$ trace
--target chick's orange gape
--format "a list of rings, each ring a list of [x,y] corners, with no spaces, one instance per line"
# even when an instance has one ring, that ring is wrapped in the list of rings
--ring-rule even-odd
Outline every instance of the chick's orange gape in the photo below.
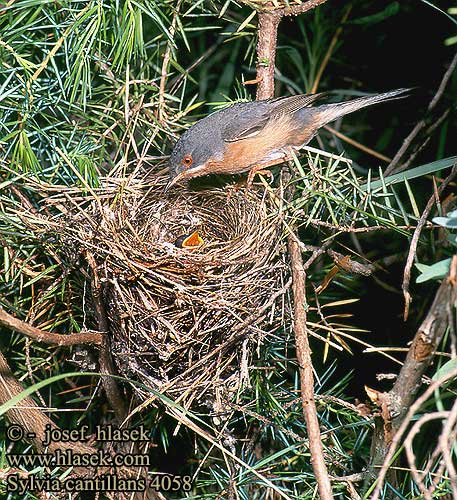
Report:
[[[408,89],[399,89],[376,95],[357,98],[350,101],[312,106],[327,93],[294,96],[250,102],[238,103],[203,118],[186,131],[177,142],[170,157],[170,180],[166,190],[179,181],[215,173],[236,174],[249,171],[248,186],[256,173],[263,169],[290,159],[292,150],[298,150],[307,144],[322,126],[358,109],[392,99],[404,97]]]

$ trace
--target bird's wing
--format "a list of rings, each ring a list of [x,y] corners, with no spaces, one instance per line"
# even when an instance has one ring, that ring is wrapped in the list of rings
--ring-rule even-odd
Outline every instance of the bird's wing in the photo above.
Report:
[[[240,104],[238,109],[232,110],[231,119],[227,121],[223,131],[224,142],[233,142],[258,135],[270,120],[286,114],[291,114],[305,107],[309,106],[327,93],[321,93],[319,94],[305,94],[276,98],[263,101],[256,101],[249,103],[244,103]]]
[[[270,101],[272,105],[271,116],[280,116],[286,114],[291,114],[301,109],[306,107],[310,107],[315,101],[329,94],[327,92],[323,92],[316,94],[303,94],[273,99]]]
[[[247,103],[241,103],[229,108],[231,112],[226,121],[222,132],[223,138],[225,142],[233,142],[257,135],[265,126],[269,120],[271,115],[271,105],[269,101],[254,101]]]

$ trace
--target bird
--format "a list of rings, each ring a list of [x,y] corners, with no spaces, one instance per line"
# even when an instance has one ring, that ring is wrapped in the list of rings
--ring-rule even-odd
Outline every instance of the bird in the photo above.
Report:
[[[177,141],[170,156],[169,163],[169,181],[165,190],[181,181],[212,174],[237,174],[248,172],[248,188],[252,183],[255,175],[274,165],[293,159],[293,153],[308,144],[321,127],[347,114],[369,106],[389,100],[405,97],[410,89],[402,88],[383,93],[365,96],[342,102],[314,105],[329,93],[303,94],[246,102],[239,102],[207,116],[193,124]]]

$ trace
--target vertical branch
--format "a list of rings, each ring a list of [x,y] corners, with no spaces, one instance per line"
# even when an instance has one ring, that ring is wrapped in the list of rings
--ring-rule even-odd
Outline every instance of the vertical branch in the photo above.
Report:
[[[298,5],[288,6],[281,8],[275,8],[272,2],[266,2],[266,10],[258,11],[258,32],[257,55],[257,79],[258,84],[256,98],[258,100],[270,98],[274,96],[274,82],[275,62],[278,26],[282,18],[286,16],[296,16],[314,8],[328,0],[309,0],[306,2]]]
[[[44,452],[46,448],[44,444],[44,440],[46,435],[46,429],[58,429],[58,427],[45,413],[46,409],[40,408],[31,396],[27,396],[20,400],[11,408],[5,413],[10,424],[18,425],[23,429],[24,435],[21,439],[25,438],[31,442],[34,448],[40,452]],[[13,374],[4,355],[0,351],[0,405],[7,404],[15,397],[19,397],[24,390],[21,384]],[[95,454],[96,449],[80,441],[65,443],[67,448],[71,448],[72,452]],[[62,443],[58,441],[50,441],[48,451],[53,452],[60,447]],[[91,477],[94,470],[83,468],[86,476]]]
[[[111,377],[115,372],[111,356],[110,338],[108,334],[109,328],[108,320],[102,298],[102,291],[97,268],[97,264],[93,255],[87,251],[85,257],[91,270],[92,278],[92,295],[94,302],[97,321],[99,329],[104,333],[102,345],[100,351],[99,360],[100,372],[107,376],[102,378],[102,384],[108,400],[118,419],[122,420],[125,416],[127,412],[122,395],[115,379]]]
[[[314,395],[314,381],[312,364],[306,324],[305,271],[297,237],[291,233],[288,239],[289,254],[291,259],[292,283],[294,302],[294,326],[296,349],[299,367],[302,405],[309,439],[312,466],[315,473],[321,500],[333,500],[332,490],[330,480],[325,462],[318,418]],[[274,96],[274,81],[275,61],[278,26],[283,16],[290,15],[297,15],[316,6],[326,0],[312,0],[298,6],[259,12],[257,55],[257,99],[266,99]]]
[[[293,284],[292,285],[294,300],[294,328],[297,357],[299,366],[302,406],[307,428],[312,464],[318,485],[321,500],[333,500],[332,490],[324,457],[319,423],[314,395],[314,385],[313,370],[306,324],[306,312],[305,281],[306,277],[301,252],[297,240],[292,234],[288,236],[288,245],[291,262]]]
[[[256,96],[257,100],[266,99],[270,98],[274,96],[274,83],[275,62],[277,39],[277,33],[279,24],[282,16],[274,11],[264,11],[258,13],[258,32],[257,55],[257,78],[258,84]]]

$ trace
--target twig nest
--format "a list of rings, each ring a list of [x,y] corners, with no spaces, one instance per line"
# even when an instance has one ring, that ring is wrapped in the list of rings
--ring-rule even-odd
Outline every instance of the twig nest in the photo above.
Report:
[[[99,279],[103,284],[104,302],[112,337],[112,352],[116,367],[122,375],[173,395],[198,401],[211,395],[217,387],[237,387],[241,366],[247,366],[250,342],[260,342],[265,334],[279,325],[283,312],[276,302],[282,288],[287,267],[282,260],[280,249],[281,229],[280,215],[268,196],[259,197],[252,193],[218,190],[191,192],[180,188],[164,195],[164,178],[156,177],[148,190],[135,188],[122,192],[118,188],[110,195],[93,201],[89,209],[69,222],[67,234],[74,240],[75,234],[82,249],[92,254],[98,266]],[[142,390],[136,385],[136,390],[143,395]]]

